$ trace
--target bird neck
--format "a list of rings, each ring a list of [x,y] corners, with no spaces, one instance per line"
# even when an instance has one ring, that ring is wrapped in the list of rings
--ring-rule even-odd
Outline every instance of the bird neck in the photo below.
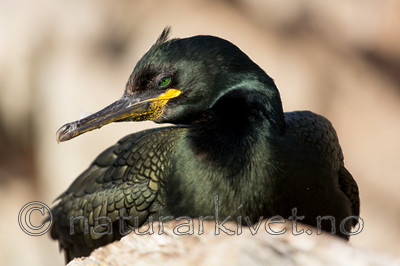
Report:
[[[264,199],[270,195],[270,176],[274,176],[274,168],[268,166],[272,161],[274,156],[270,141],[281,128],[279,108],[275,109],[279,111],[271,113],[271,101],[267,101],[264,93],[256,91],[241,90],[229,91],[223,96],[204,114],[202,118],[191,124],[176,152],[180,156],[173,159],[174,171],[168,180],[169,184],[175,184],[167,192],[170,207],[172,211],[180,211],[176,207],[176,202],[183,202],[192,208],[180,212],[179,214],[194,217],[208,215],[207,211],[213,210],[212,200],[216,195],[220,195],[222,209],[220,213],[221,217],[241,215],[241,211],[237,208],[243,204],[247,214],[252,213],[252,219],[257,219],[263,214],[262,210],[270,208]],[[226,210],[236,210],[231,213]]]
[[[259,150],[264,152],[268,147],[268,138],[280,135],[284,125],[283,114],[279,93],[277,98],[271,98],[271,93],[267,90],[251,90],[239,88],[235,88],[219,98],[215,104],[205,113],[201,119],[192,124],[187,136],[192,149],[196,153],[201,157],[209,159],[209,161],[231,169],[235,168],[252,161]]]

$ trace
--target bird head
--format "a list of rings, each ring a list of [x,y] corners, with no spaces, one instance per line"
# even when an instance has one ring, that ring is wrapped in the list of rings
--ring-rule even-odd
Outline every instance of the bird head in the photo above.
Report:
[[[165,28],[156,42],[144,56],[138,62],[129,78],[122,98],[99,111],[80,120],[65,124],[57,131],[56,136],[58,142],[68,140],[84,133],[103,126],[112,122],[149,120],[160,123],[191,124],[209,110],[233,91],[240,91],[239,95],[244,96],[251,92],[260,93],[266,97],[266,102],[271,112],[278,110],[278,116],[283,116],[282,108],[279,93],[273,81],[266,73],[235,45],[228,41],[217,37],[203,35],[180,39],[169,39],[169,28]],[[240,109],[240,105],[232,108]],[[234,97],[238,97],[236,92]]]

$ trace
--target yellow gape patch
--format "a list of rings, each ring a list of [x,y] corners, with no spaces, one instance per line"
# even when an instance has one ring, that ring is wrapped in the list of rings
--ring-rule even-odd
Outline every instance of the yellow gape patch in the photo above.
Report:
[[[149,112],[143,115],[145,116],[140,119],[141,120],[155,120],[160,117],[163,111],[163,109],[168,100],[176,97],[180,95],[182,92],[178,90],[174,89],[170,89],[158,97],[154,99],[150,100],[153,102],[150,105]]]

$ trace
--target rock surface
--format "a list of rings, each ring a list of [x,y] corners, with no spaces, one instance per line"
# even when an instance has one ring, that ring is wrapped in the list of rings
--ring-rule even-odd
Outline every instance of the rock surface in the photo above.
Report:
[[[158,222],[153,223],[153,234],[137,235],[133,232],[122,239],[93,251],[89,257],[75,259],[68,264],[69,266],[88,265],[203,265],[400,265],[400,259],[373,253],[353,247],[343,240],[325,233],[316,235],[316,229],[297,223],[297,231],[292,228],[292,221],[287,220],[283,223],[272,223],[268,220],[263,220],[255,234],[256,225],[251,233],[247,224],[242,224],[242,232],[239,236],[237,224],[230,222],[223,225],[235,232],[235,235],[229,235],[220,230],[218,236],[214,221],[204,221],[204,233],[200,234],[198,221],[194,218],[192,226],[186,220],[166,222],[163,232]],[[150,226],[144,226],[137,232],[146,232]],[[280,232],[286,230],[284,234],[272,235],[273,232]],[[300,232],[303,228],[304,234],[294,235],[293,232]],[[306,234],[306,230],[313,230],[311,235]],[[193,235],[182,235],[191,231]]]

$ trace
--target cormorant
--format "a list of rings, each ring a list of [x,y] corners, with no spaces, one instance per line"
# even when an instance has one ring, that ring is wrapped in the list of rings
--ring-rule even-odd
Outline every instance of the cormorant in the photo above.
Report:
[[[280,96],[274,81],[255,63],[235,45],[226,40],[212,36],[197,36],[180,39],[169,39],[169,28],[166,28],[148,52],[140,59],[129,78],[122,98],[94,114],[61,127],[56,133],[57,141],[65,141],[112,122],[152,120],[157,123],[172,123],[176,125],[129,134],[99,155],[87,170],[83,172],[59,198],[59,202],[52,210],[54,219],[50,235],[59,241],[61,248],[65,250],[67,261],[80,256],[89,255],[93,249],[121,238],[122,232],[118,226],[123,225],[133,228],[158,219],[160,215],[197,217],[215,215],[215,196],[218,194],[219,218],[246,216],[255,224],[260,218],[278,215],[287,218],[292,215],[294,208],[304,218],[301,222],[316,226],[318,216],[331,216],[337,220],[333,228],[339,236],[348,239],[338,225],[349,216],[357,216],[343,224],[347,233],[358,223],[359,207],[358,185],[344,166],[342,153],[335,130],[327,119],[309,111],[283,112]],[[322,229],[331,232],[331,222],[323,221]],[[110,225],[114,230],[110,233],[106,225]]]

